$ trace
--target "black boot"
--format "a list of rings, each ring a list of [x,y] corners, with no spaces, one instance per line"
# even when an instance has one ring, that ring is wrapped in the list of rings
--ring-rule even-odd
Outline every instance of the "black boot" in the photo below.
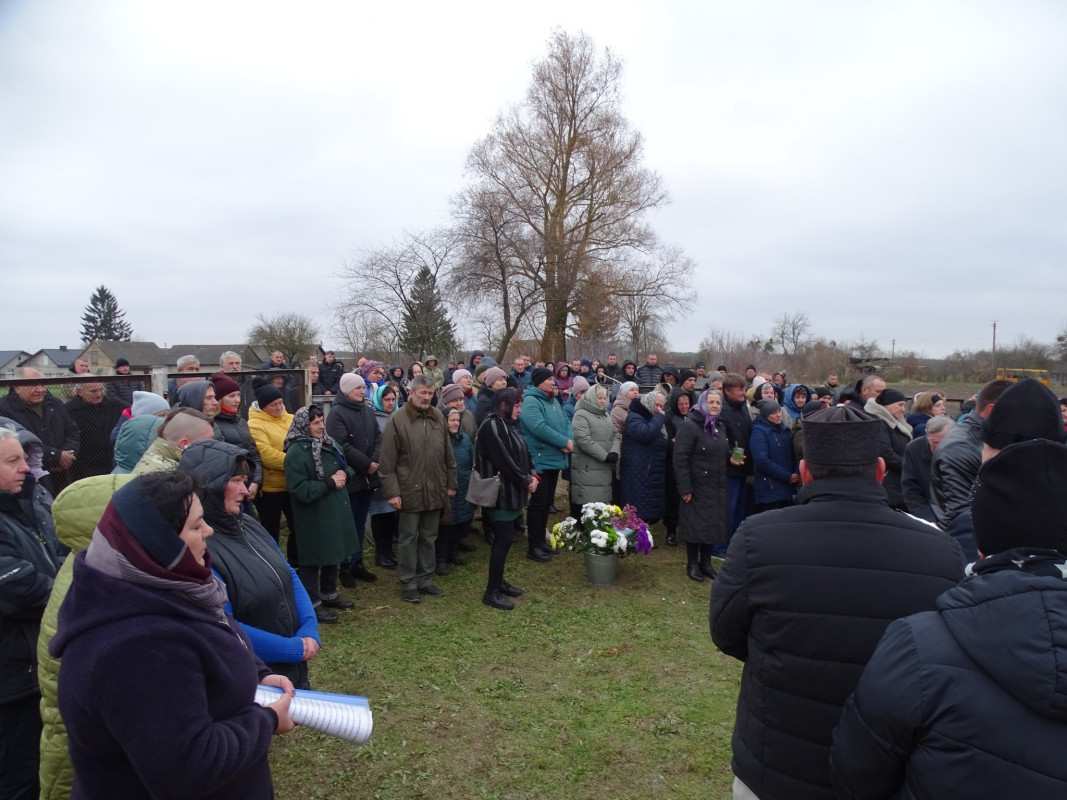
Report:
[[[700,583],[704,581],[704,576],[701,571],[700,566],[695,562],[689,562],[687,566],[687,573],[689,578]]]
[[[699,568],[701,573],[710,579],[714,580],[717,574],[713,567],[710,564],[710,562],[704,562],[699,564]]]
[[[676,531],[671,530],[667,532],[666,537],[666,541],[667,545],[672,547],[677,546],[678,542],[677,535]]]
[[[386,569],[397,569],[397,561],[394,555],[390,552],[384,552],[377,550],[375,556],[375,562],[376,566]]]
[[[355,562],[350,565],[350,569],[353,580],[362,580],[366,582],[373,582],[377,580],[377,576],[366,569],[362,561],[360,562]]]
[[[356,580],[353,574],[353,564],[350,562],[340,564],[338,572],[338,579],[341,585],[345,588],[352,588],[356,586]]]
[[[436,565],[435,574],[439,576],[446,576],[450,574],[450,570],[447,561],[443,560],[437,560]]]
[[[510,600],[499,590],[492,590],[486,592],[483,596],[482,603],[501,610],[510,610],[514,609],[514,603]]]

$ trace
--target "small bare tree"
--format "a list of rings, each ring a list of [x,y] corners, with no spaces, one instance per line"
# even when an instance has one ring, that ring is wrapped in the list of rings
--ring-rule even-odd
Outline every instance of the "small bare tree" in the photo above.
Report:
[[[806,313],[796,311],[792,314],[782,313],[775,321],[771,334],[771,339],[776,343],[780,343],[783,353],[787,356],[796,354],[811,342],[812,323]]]
[[[256,322],[247,332],[249,343],[260,346],[270,351],[280,351],[287,363],[294,363],[302,360],[315,348],[319,334],[318,328],[310,318],[294,312],[283,312],[270,317],[260,314],[256,315]]]

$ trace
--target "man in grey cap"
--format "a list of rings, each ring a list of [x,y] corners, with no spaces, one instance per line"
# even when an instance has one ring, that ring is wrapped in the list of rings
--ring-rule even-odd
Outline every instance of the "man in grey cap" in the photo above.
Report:
[[[818,411],[805,418],[804,458],[798,467],[803,484],[795,506],[761,513],[746,519],[733,537],[711,594],[710,617],[712,639],[723,652],[745,662],[732,742],[735,798],[808,800],[832,798],[829,765],[830,739],[841,709],[888,624],[899,617],[934,608],[936,597],[962,579],[964,563],[959,545],[936,527],[890,509],[880,481],[886,469],[879,453],[879,421],[848,405]]]

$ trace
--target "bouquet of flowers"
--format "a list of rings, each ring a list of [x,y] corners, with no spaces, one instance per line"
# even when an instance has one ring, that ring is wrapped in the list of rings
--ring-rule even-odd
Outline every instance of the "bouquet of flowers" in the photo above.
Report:
[[[617,506],[603,503],[588,503],[583,506],[580,521],[570,516],[553,527],[549,541],[554,550],[566,550],[604,555],[616,554],[623,557],[634,551],[646,554],[651,551],[653,544],[647,524],[638,517],[635,508],[629,504],[621,509]]]

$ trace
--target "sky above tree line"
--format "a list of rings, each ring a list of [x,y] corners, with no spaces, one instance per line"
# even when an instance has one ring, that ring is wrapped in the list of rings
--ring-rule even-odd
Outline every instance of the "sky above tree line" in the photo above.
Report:
[[[839,342],[875,339],[884,350],[940,357],[955,350],[989,348],[995,319],[999,345],[1023,336],[1050,343],[1066,320],[1067,172],[1060,133],[1067,127],[1067,5],[1055,1],[877,3],[838,0],[762,2],[543,2],[533,15],[528,6],[484,2],[403,4],[234,2],[139,3],[132,0],[5,0],[0,7],[0,253],[8,303],[0,322],[0,349],[77,346],[80,317],[96,285],[114,292],[138,338],[163,344],[242,342],[257,313],[295,311],[317,319],[326,346],[338,346],[331,305],[342,260],[409,230],[449,224],[449,199],[463,187],[466,153],[508,105],[521,100],[554,25],[586,33],[624,59],[624,114],[645,137],[645,164],[660,173],[673,200],[650,220],[665,241],[681,246],[694,261],[692,308],[662,307],[672,349],[694,351],[711,326],[766,338],[780,313],[805,312],[818,336]],[[474,334],[458,316],[460,337]]]

